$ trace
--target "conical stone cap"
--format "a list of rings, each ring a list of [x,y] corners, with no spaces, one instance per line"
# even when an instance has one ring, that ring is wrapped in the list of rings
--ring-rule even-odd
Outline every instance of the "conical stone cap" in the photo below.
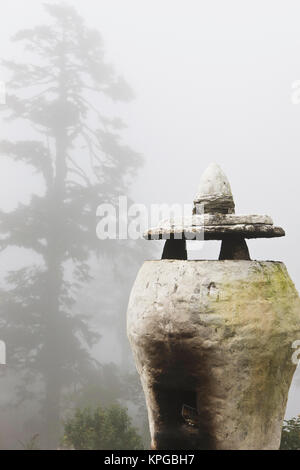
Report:
[[[199,188],[194,201],[195,208],[194,209],[194,214],[208,213],[213,214],[233,214],[235,206],[230,185],[228,180],[225,174],[219,165],[212,163],[209,166],[201,176]]]

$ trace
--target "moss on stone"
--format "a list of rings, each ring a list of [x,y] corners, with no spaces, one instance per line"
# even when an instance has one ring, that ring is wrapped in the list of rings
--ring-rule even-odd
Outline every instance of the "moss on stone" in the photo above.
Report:
[[[293,351],[291,347],[293,341],[300,338],[300,303],[297,292],[283,263],[259,261],[165,261],[145,263],[135,291],[131,298],[131,313],[129,325],[130,336],[141,374],[149,384],[146,394],[151,402],[150,415],[154,428],[159,428],[166,418],[158,406],[160,394],[155,395],[151,386],[153,381],[170,390],[170,398],[175,390],[180,394],[182,390],[197,391],[198,412],[204,414],[214,436],[213,449],[274,449],[279,447],[281,427],[289,388],[295,367],[291,359]],[[147,286],[147,294],[143,295]]]

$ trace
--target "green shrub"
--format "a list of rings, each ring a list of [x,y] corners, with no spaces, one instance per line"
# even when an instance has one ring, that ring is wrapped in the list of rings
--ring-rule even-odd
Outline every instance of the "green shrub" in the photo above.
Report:
[[[91,408],[77,409],[73,417],[69,418],[65,423],[64,430],[64,437],[63,441],[64,445],[72,447],[77,450],[135,450],[143,448],[141,439],[136,430],[132,425],[126,409],[119,405],[112,405],[106,408],[98,407],[92,411]]]
[[[284,421],[284,426],[283,424],[282,432],[280,450],[300,450],[300,416],[297,417],[290,420]]]

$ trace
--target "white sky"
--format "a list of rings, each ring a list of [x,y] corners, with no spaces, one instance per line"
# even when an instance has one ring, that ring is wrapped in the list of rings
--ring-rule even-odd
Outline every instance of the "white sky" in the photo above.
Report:
[[[287,262],[291,275],[299,288],[300,282],[297,261],[299,221],[296,205],[299,197],[300,107],[291,103],[292,83],[300,77],[300,55],[299,2],[253,1],[223,1],[125,0],[72,0],[86,19],[87,23],[101,31],[105,40],[107,57],[125,77],[135,90],[136,100],[129,104],[116,104],[116,113],[124,117],[129,127],[125,134],[128,143],[144,155],[146,163],[133,189],[133,196],[138,203],[191,202],[196,191],[200,175],[212,160],[221,165],[229,177],[235,198],[237,211],[241,213],[267,213],[288,232],[286,239],[257,241],[249,243],[254,258],[281,259]],[[2,9],[2,23],[0,31],[0,56],[18,57],[19,50],[8,41],[11,34],[21,28],[48,20],[40,0],[10,0]],[[4,166],[5,170],[0,177],[0,197],[8,204],[38,183],[31,180],[24,181],[24,171]]]
[[[193,199],[201,174],[211,161],[215,161],[223,167],[231,183],[235,199],[237,212],[270,214],[275,222],[285,228],[287,235],[284,239],[252,241],[249,245],[253,258],[284,260],[296,285],[300,290],[299,250],[300,150],[300,105],[291,104],[292,82],[300,78],[300,1],[243,0],[205,0],[73,0],[72,3],[86,19],[87,23],[101,31],[105,40],[107,57],[125,77],[136,93],[136,100],[130,104],[116,105],[116,113],[123,117],[129,126],[125,134],[127,143],[143,154],[146,162],[132,190],[136,203],[188,203]],[[0,57],[18,57],[19,52],[9,43],[9,36],[21,28],[47,21],[40,0],[11,0],[1,4]],[[7,208],[39,185],[37,180],[2,160],[0,176],[0,203]]]

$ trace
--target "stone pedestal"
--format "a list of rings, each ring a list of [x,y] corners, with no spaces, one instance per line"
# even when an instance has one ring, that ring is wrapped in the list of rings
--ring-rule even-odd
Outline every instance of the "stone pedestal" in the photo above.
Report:
[[[209,261],[162,260],[145,262],[140,270],[131,294],[128,309],[128,334],[146,397],[153,449],[278,449],[289,388],[296,367],[292,361],[292,342],[300,338],[300,303],[298,295],[283,263],[239,260]]]

